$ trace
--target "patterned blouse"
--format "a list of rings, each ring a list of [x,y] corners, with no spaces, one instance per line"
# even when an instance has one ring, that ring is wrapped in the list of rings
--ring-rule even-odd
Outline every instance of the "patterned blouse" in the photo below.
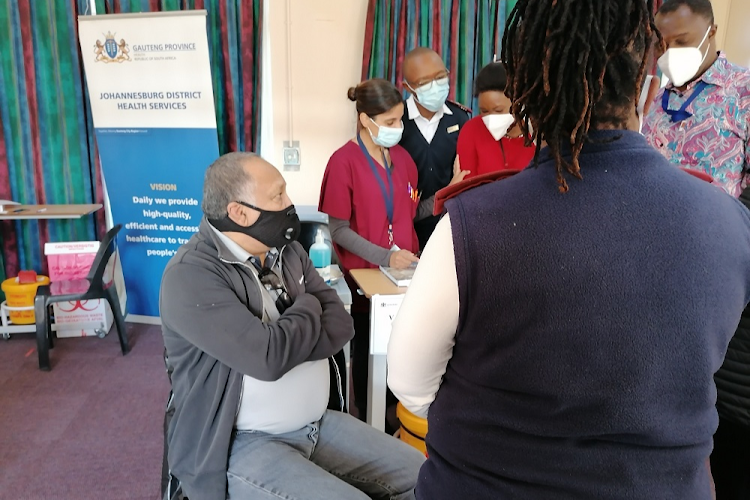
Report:
[[[750,167],[750,70],[730,63],[721,52],[716,62],[698,79],[688,85],[684,93],[677,91],[671,83],[659,92],[644,120],[642,131],[649,143],[656,148],[672,163],[707,173],[714,178],[714,183],[734,197],[739,197],[748,180],[743,178],[743,172]],[[679,110],[692,94],[701,81],[707,85],[686,109],[692,116],[674,123],[671,116],[663,109],[662,101],[664,92],[669,92],[668,110]]]

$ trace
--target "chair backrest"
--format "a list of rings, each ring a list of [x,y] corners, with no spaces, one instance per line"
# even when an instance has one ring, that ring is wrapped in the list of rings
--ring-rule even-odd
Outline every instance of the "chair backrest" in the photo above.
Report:
[[[118,224],[108,231],[102,241],[89,271],[87,278],[91,283],[92,286],[103,286],[103,276],[107,265],[112,255],[116,249],[116,236],[123,225]]]

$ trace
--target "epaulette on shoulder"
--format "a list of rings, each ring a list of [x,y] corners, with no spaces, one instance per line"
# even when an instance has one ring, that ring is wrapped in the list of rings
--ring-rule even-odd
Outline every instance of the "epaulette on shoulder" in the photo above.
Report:
[[[465,112],[471,116],[473,113],[471,109],[464,105],[455,101],[451,100],[450,100],[445,101],[449,104],[454,106],[460,109]]]
[[[683,171],[697,178],[709,183],[713,183],[713,177],[703,172],[698,171],[683,167],[678,167]]]
[[[512,176],[522,171],[511,169],[494,172],[481,175],[468,179],[456,184],[448,186],[438,191],[435,196],[434,215],[440,215],[443,211],[445,202],[457,196],[462,193],[479,186],[501,180]]]

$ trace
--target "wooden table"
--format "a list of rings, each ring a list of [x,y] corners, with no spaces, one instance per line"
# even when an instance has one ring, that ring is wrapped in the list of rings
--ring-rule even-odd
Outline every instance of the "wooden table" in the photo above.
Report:
[[[401,295],[405,294],[408,288],[404,287],[398,287],[378,269],[360,269],[351,271],[351,275],[360,288],[368,299],[371,299],[373,295]]]
[[[407,289],[406,287],[397,287],[378,269],[351,270],[351,275],[365,296],[371,300],[370,313],[370,342],[369,353],[367,423],[380,430],[385,430],[387,372],[387,347],[391,329],[391,322],[397,313]]]
[[[3,205],[3,211],[0,211],[0,220],[22,220],[27,219],[31,220],[44,219],[78,219],[86,215],[93,213],[102,208],[102,204],[47,204],[43,205]]]

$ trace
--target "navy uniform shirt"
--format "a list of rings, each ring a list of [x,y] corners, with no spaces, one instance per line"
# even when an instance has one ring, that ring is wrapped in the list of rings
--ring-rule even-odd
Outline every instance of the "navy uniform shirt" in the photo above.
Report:
[[[448,100],[431,121],[421,116],[412,96],[405,102],[407,118],[404,122],[404,130],[403,137],[399,144],[409,152],[418,169],[418,189],[421,193],[422,199],[427,199],[449,184],[453,176],[453,167],[456,154],[457,142],[460,129],[471,117],[471,110]],[[415,227],[419,240],[420,248],[424,248],[440,217],[432,216],[415,223]]]

